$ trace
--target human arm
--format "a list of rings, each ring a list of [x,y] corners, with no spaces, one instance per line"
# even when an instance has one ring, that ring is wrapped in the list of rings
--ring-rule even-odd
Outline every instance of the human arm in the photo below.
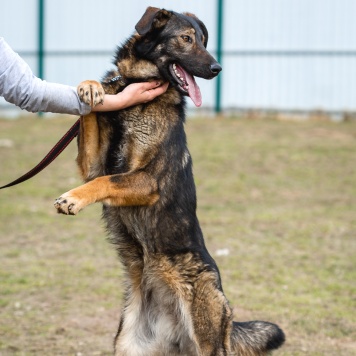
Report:
[[[26,62],[16,53],[11,48],[1,36],[0,39],[0,96],[4,96],[5,100],[18,106],[22,109],[32,112],[37,112],[41,111],[45,112],[62,113],[77,115],[81,115],[88,114],[91,110],[90,106],[81,102],[76,92],[76,88],[70,86],[54,83],[49,83],[36,77]]]
[[[42,80],[36,77],[26,62],[16,53],[11,48],[1,36],[0,38],[0,96],[4,96],[5,100],[18,106],[22,109],[32,112],[43,112],[62,113],[76,115],[86,115],[92,110],[90,105],[83,103],[79,98],[75,87],[54,83],[50,83]],[[125,90],[118,94],[114,95],[105,94],[104,104],[99,104],[92,111],[108,111],[119,110],[129,106],[149,101],[161,94],[167,89],[168,85],[166,84],[157,88],[155,83],[136,83],[128,86]]]

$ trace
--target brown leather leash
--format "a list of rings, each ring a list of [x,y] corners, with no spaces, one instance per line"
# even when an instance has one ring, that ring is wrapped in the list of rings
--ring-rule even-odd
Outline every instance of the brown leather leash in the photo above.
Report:
[[[56,144],[44,158],[31,170],[12,182],[0,187],[2,189],[16,185],[25,181],[31,178],[40,172],[52,162],[69,144],[78,134],[80,126],[80,118],[75,123],[65,134]]]

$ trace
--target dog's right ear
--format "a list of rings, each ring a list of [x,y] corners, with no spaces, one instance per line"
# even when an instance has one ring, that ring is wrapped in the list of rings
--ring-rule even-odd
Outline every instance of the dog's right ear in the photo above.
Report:
[[[165,26],[168,21],[172,15],[172,12],[166,10],[153,7],[147,7],[146,11],[135,27],[136,31],[141,35],[145,35],[153,29],[157,29]]]
[[[204,41],[203,43],[205,48],[207,47],[208,39],[208,32],[206,27],[204,23],[200,20],[193,14],[191,13],[185,12],[183,14],[192,18],[197,22],[201,29],[203,33],[204,37]]]

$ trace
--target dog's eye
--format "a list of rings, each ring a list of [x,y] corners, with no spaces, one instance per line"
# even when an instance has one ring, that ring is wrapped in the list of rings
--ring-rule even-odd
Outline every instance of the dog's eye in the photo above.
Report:
[[[185,41],[183,42],[187,42],[192,43],[192,38],[190,36],[186,35],[182,35],[181,38]]]

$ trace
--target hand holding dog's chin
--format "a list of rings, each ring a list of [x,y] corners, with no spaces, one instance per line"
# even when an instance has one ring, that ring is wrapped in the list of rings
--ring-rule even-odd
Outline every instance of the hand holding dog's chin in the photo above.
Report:
[[[168,83],[163,83],[155,81],[154,82],[150,82],[134,83],[126,87],[121,93],[117,94],[119,97],[121,94],[121,99],[123,100],[123,104],[122,108],[124,108],[139,104],[146,103],[152,100],[166,91],[168,87]]]
[[[131,106],[149,102],[166,91],[168,87],[168,83],[161,84],[160,82],[146,82],[142,83],[133,83],[128,86],[121,92],[115,95],[105,94],[104,100],[103,104],[99,104],[93,107],[92,111],[96,112],[101,111],[111,111],[120,110]]]

